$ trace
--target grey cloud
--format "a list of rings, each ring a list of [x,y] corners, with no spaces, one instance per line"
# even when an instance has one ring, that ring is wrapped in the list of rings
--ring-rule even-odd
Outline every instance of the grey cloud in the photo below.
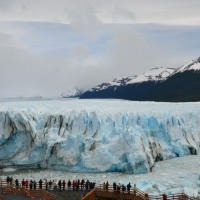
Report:
[[[14,29],[0,34],[0,62],[0,97],[21,96],[32,96],[36,95],[49,96],[55,96],[75,86],[79,86],[87,89],[95,85],[103,82],[112,80],[113,78],[132,75],[139,74],[153,67],[170,66],[173,64],[183,64],[183,62],[195,58],[191,56],[198,53],[197,42],[200,30],[193,29],[177,41],[177,46],[188,39],[193,34],[192,42],[190,48],[191,53],[188,53],[187,48],[174,48],[174,35],[177,34],[185,33],[185,28],[176,30],[175,31],[171,28],[163,28],[159,27],[147,28],[142,33],[141,29],[134,26],[124,25],[115,26],[106,25],[102,26],[102,33],[109,32],[109,37],[103,39],[101,34],[92,38],[87,36],[78,38],[75,31],[69,34],[67,40],[79,38],[74,43],[70,43],[70,49],[64,50],[69,44],[63,44],[62,51],[55,49],[54,43],[59,44],[61,42],[65,43],[65,35],[59,33],[65,31],[62,26],[52,25],[51,29],[49,24],[37,24],[30,24],[31,29],[27,29],[27,24],[21,27],[27,30],[27,37],[23,37],[19,39],[16,35]],[[55,26],[55,39],[53,36],[46,39],[46,35],[49,35],[49,30],[53,31],[53,26]],[[165,43],[159,41],[163,39],[169,41]],[[31,44],[26,45],[27,40],[31,40]],[[157,30],[156,35],[152,30]],[[163,38],[163,32],[167,34]],[[41,53],[41,47],[45,52]],[[52,48],[53,54],[49,53]],[[67,30],[71,31],[68,26]],[[153,38],[150,37],[150,32]],[[35,32],[40,34],[33,34]],[[41,36],[41,32],[44,34]]]
[[[0,13],[0,19],[6,21],[40,21],[66,23],[72,23],[76,27],[83,26],[89,24],[94,25],[100,23],[154,23],[165,24],[188,25],[200,25],[200,16],[199,12],[200,2],[199,0],[194,0],[190,1],[186,0],[167,0],[169,1],[161,0],[123,0],[125,1],[115,0],[77,0],[38,0],[31,1],[23,0],[11,0],[7,1],[1,0],[0,5],[2,9]]]
[[[40,95],[45,96],[55,96],[59,95],[68,88],[72,88],[76,85],[81,85],[85,87],[89,87],[90,86],[97,81],[95,75],[99,71],[101,71],[100,67],[95,69],[91,60],[91,56],[88,51],[87,47],[81,44],[76,46],[71,50],[70,55],[62,57],[63,56],[45,56],[37,55],[33,53],[29,50],[25,48],[21,48],[19,44],[13,43],[15,39],[5,34],[0,34],[0,40],[8,39],[0,47],[0,97],[30,96],[36,96]]]
[[[5,46],[14,45],[16,42],[14,38],[10,35],[9,34],[3,33],[0,32],[0,46],[4,46],[5,44]]]

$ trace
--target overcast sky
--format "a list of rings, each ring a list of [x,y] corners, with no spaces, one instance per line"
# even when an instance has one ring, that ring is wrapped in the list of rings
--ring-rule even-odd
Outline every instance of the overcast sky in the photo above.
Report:
[[[87,89],[105,81],[109,81],[117,77],[121,77],[139,74],[154,67],[177,67],[195,58],[200,56],[200,0],[194,0],[103,0],[0,0],[0,97],[33,96],[58,96],[63,92],[67,91],[74,87],[81,87]]]

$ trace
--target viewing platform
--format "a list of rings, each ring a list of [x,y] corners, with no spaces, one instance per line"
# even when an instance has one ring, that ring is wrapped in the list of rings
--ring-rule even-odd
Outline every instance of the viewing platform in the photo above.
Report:
[[[95,188],[84,196],[82,199],[83,200],[126,200],[196,200],[196,198],[192,197],[189,196],[183,193],[180,193],[169,195],[164,194],[155,196],[147,194],[135,187],[131,188],[130,191],[121,191],[113,190],[113,187],[110,186],[107,190],[104,187],[103,189],[103,185],[99,185],[99,186]]]
[[[40,190],[38,186],[36,189],[30,189],[29,187],[25,187],[20,184],[18,187],[14,183],[11,185],[7,183],[6,179],[0,179],[0,200],[26,200],[34,198],[36,200],[82,200],[120,200],[197,200],[197,198],[189,196],[183,193],[179,193],[171,195],[164,194],[155,196],[154,195],[150,195],[140,190],[136,187],[131,187],[130,191],[124,190],[126,191],[118,190],[113,190],[113,187],[109,186],[110,187],[106,188],[101,184],[96,186],[95,188],[90,191],[84,189],[84,188],[77,190],[73,190],[73,188],[66,188],[66,190],[59,190],[59,188],[52,190],[46,189],[44,182]]]

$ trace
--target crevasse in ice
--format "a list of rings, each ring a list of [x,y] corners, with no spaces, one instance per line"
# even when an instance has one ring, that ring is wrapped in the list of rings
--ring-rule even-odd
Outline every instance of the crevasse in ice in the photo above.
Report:
[[[6,102],[0,102],[0,163],[1,167],[12,166],[22,166],[56,169],[77,172],[109,172],[142,173],[150,172],[153,169],[155,162],[181,156],[192,154],[198,154],[200,138],[200,103],[167,103],[145,102],[136,102],[117,100],[68,100],[64,101]]]

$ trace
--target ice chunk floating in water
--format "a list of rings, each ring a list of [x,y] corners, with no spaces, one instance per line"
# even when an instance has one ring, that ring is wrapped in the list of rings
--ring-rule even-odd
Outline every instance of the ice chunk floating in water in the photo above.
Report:
[[[166,103],[144,102],[134,102],[118,100],[70,100],[66,101],[45,101],[0,103],[0,159],[1,167],[18,166],[35,167],[64,170],[74,172],[111,172],[144,173],[149,172],[153,169],[155,162],[181,156],[198,153],[200,142],[200,103]]]

